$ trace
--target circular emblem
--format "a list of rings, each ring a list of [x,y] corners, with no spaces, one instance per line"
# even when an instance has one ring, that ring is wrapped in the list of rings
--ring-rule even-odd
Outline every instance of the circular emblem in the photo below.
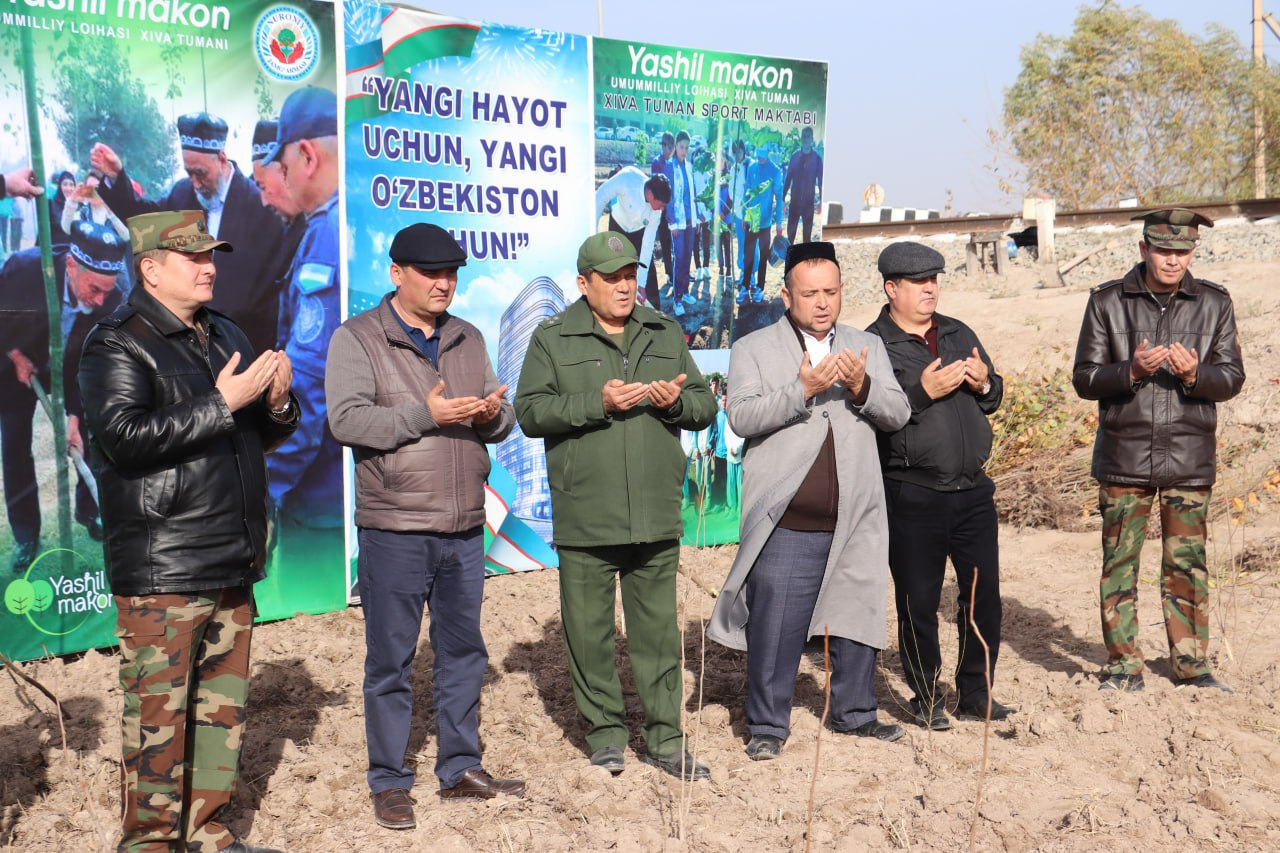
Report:
[[[282,5],[269,8],[257,19],[254,31],[254,47],[257,60],[261,68],[270,76],[285,82],[299,82],[310,76],[319,59],[319,32],[310,17],[295,7]]]
[[[48,636],[64,636],[75,632],[94,616],[108,610],[113,604],[106,581],[105,571],[96,567],[76,552],[60,548],[54,548],[41,553],[22,575],[10,581],[3,590],[4,607],[11,614],[24,618],[37,631]]]
[[[607,242],[610,250],[614,252],[619,252],[623,251],[623,245],[621,239],[614,237],[610,237]]]
[[[325,317],[325,308],[322,300],[318,295],[309,294],[302,297],[298,306],[298,310],[293,329],[293,336],[298,344],[308,344],[314,341],[323,329]]]

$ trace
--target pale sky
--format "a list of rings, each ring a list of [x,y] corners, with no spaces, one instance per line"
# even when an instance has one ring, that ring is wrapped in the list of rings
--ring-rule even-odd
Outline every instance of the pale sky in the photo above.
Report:
[[[667,3],[603,0],[603,35],[611,38],[825,61],[829,64],[825,200],[843,202],[847,212],[861,209],[863,189],[873,181],[885,187],[887,206],[942,208],[949,188],[957,211],[1003,212],[1021,209],[1021,186],[1016,196],[1001,195],[990,165],[997,152],[988,142],[988,129],[1000,126],[1004,90],[1017,78],[1020,48],[1041,32],[1067,37],[1081,3],[1064,0],[918,0],[911,2],[828,0]],[[597,0],[561,0],[541,5],[524,0],[400,0],[448,15],[598,36]],[[1253,0],[1151,0],[1120,5],[1145,7],[1156,16],[1176,19],[1185,31],[1203,36],[1207,24],[1216,21],[1229,29],[1251,50]],[[1264,43],[1269,63],[1280,62],[1280,39],[1265,30]],[[1263,6],[1280,17],[1280,0],[1270,0]]]

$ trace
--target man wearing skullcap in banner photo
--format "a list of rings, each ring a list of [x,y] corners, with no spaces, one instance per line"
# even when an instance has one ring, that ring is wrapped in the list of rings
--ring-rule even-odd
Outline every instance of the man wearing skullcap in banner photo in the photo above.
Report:
[[[16,572],[23,572],[39,553],[41,514],[32,444],[39,389],[50,389],[50,323],[39,247],[31,247],[11,256],[0,271],[0,400],[0,442],[3,452],[3,480],[8,523],[16,544],[10,567]],[[60,326],[63,345],[63,390],[70,448],[83,457],[86,437],[82,421],[82,407],[76,375],[84,339],[95,322],[115,308],[121,300],[116,281],[124,267],[127,244],[109,227],[86,221],[71,222],[70,243],[53,247],[55,285],[60,307]],[[103,538],[97,504],[86,481],[80,478],[76,491],[75,518],[96,541]],[[46,410],[40,418],[54,416]]]
[[[164,197],[149,200],[136,192],[126,168],[127,149],[119,152],[104,142],[96,143],[90,151],[91,166],[105,176],[97,191],[121,221],[146,212],[205,209],[210,233],[239,247],[235,253],[220,253],[215,259],[218,283],[212,308],[230,315],[248,336],[256,352],[275,348],[279,293],[276,283],[283,275],[291,259],[282,249],[283,223],[262,205],[259,190],[226,155],[228,128],[225,120],[204,111],[179,116],[177,126],[183,164],[187,177],[176,182]]]
[[[280,294],[286,290],[292,262],[307,226],[301,207],[285,185],[283,169],[277,159],[267,163],[267,158],[275,149],[279,122],[275,119],[261,119],[256,123],[251,149],[252,179],[259,191],[262,204],[276,213],[284,223],[285,231],[281,243],[280,257],[288,260],[280,266],[280,276],[273,284],[273,290]],[[279,340],[279,329],[277,325],[277,340]]]
[[[1101,621],[1108,657],[1101,684],[1102,690],[1128,692],[1144,689],[1145,664],[1138,640],[1136,604],[1140,553],[1150,512],[1159,496],[1163,549],[1160,590],[1174,684],[1232,692],[1214,676],[1208,653],[1208,576],[1205,559],[1208,504],[1216,473],[1216,405],[1238,394],[1245,378],[1232,300],[1223,286],[1192,276],[1189,267],[1203,227],[1212,227],[1212,220],[1191,210],[1173,207],[1134,216],[1145,224],[1138,246],[1142,260],[1123,277],[1095,287],[1090,295],[1077,345],[1073,384],[1081,398],[1099,401],[1098,424],[1091,473],[1099,483],[1099,507],[1102,517]]]

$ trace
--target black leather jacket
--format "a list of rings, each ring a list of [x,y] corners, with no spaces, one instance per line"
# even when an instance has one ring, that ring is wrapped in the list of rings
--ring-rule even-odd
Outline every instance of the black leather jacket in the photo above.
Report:
[[[201,308],[210,336],[207,362],[195,333],[138,285],[125,305],[97,324],[87,339],[79,373],[106,538],[106,564],[113,593],[120,595],[175,593],[249,585],[265,577],[267,522],[267,485],[264,453],[284,440],[297,426],[298,403],[291,399],[292,423],[278,423],[270,417],[265,398],[232,414],[214,381],[233,353],[240,352],[242,371],[252,362],[255,353],[243,332],[226,316]]]
[[[1106,282],[1091,291],[1076,351],[1073,385],[1080,397],[1099,402],[1097,435],[1093,453],[1092,474],[1099,482],[1155,487],[1209,487],[1216,477],[1216,402],[1229,400],[1239,392],[1245,379],[1232,302],[1224,287],[1186,274],[1165,309],[1144,285],[1145,265],[1139,262],[1123,279]],[[1199,361],[1195,386],[1187,389],[1166,367],[1132,386],[1130,372],[1133,353],[1145,338],[1151,346],[1170,346],[1176,341],[1197,352]]]
[[[983,470],[991,450],[994,435],[987,417],[999,408],[1003,398],[1003,381],[974,332],[964,322],[935,313],[938,330],[938,353],[944,366],[970,357],[975,346],[988,369],[990,388],[981,396],[964,384],[939,400],[932,400],[919,381],[924,370],[935,358],[926,344],[901,329],[892,319],[887,304],[867,331],[882,337],[897,380],[912,406],[909,423],[895,433],[878,435],[884,477],[942,491],[955,491],[973,488],[988,480]]]

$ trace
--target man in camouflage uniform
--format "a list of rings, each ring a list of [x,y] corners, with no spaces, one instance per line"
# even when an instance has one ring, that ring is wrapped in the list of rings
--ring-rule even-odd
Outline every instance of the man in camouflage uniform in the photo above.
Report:
[[[1236,396],[1245,379],[1231,298],[1222,286],[1190,275],[1189,268],[1201,227],[1213,227],[1210,219],[1192,211],[1175,207],[1134,216],[1145,223],[1139,249],[1142,260],[1123,278],[1093,288],[1077,345],[1073,383],[1081,398],[1099,401],[1098,427],[1091,472],[1099,482],[1103,559],[1100,595],[1103,636],[1110,656],[1101,687],[1105,690],[1134,691],[1143,689],[1143,658],[1137,643],[1136,597],[1139,559],[1147,521],[1159,494],[1163,544],[1162,599],[1174,683],[1231,692],[1212,673],[1208,658],[1208,580],[1205,559],[1206,515],[1216,467],[1216,404]]]
[[[287,355],[269,350],[257,356],[246,334],[227,317],[207,308],[214,291],[213,249],[231,251],[231,246],[210,236],[202,211],[177,211],[138,215],[129,220],[137,282],[126,304],[96,325],[86,340],[79,375],[106,537],[105,558],[116,607],[121,657],[123,826],[119,850],[134,853],[184,850],[193,853],[264,851],[236,840],[221,814],[235,791],[245,715],[253,609],[251,587],[265,576],[267,486],[264,453],[296,430],[300,407],[291,393],[292,369]]]

